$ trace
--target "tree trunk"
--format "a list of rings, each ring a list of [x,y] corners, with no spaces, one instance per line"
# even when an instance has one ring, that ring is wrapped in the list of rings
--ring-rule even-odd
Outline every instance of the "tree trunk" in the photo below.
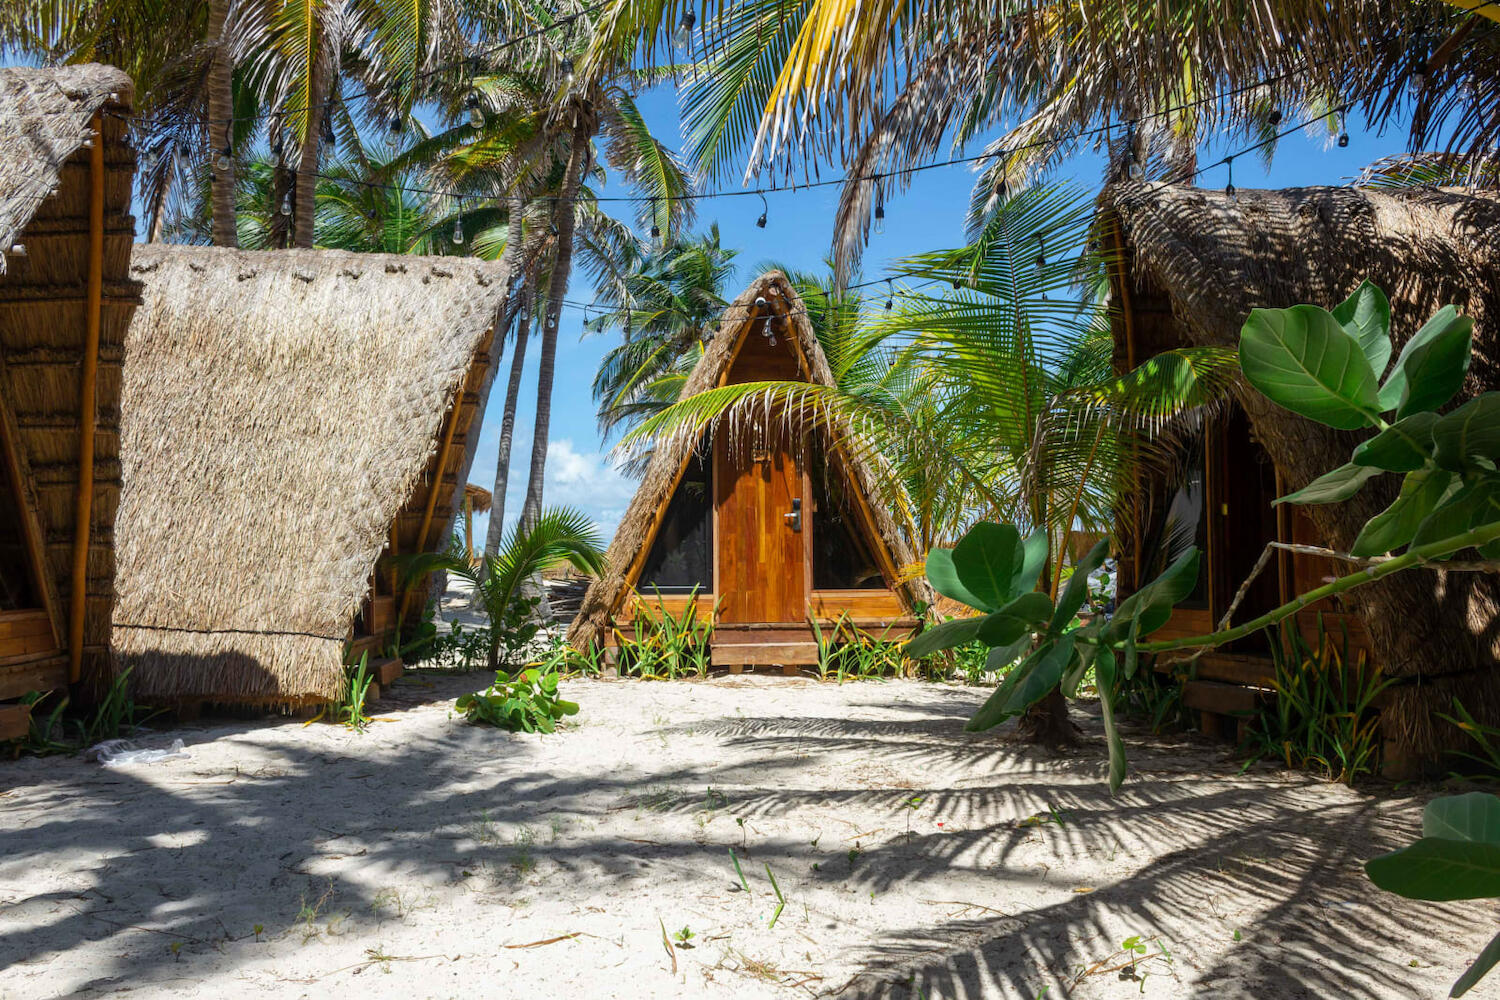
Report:
[[[548,287],[548,299],[544,315],[535,424],[528,486],[520,521],[528,529],[540,516],[543,499],[543,486],[550,428],[550,409],[560,315],[570,276],[576,220],[575,203],[585,156],[592,134],[591,118],[584,110],[577,109],[563,190],[558,200],[556,217],[557,235],[556,249]]]
[[[271,192],[272,212],[270,219],[268,248],[283,249],[290,246],[292,215],[282,213],[282,207],[293,192],[297,178],[294,172],[282,166],[273,167]]]
[[[503,521],[516,411],[523,371],[531,319],[529,305],[532,292],[529,287],[522,292],[525,300],[518,315],[514,350],[502,418],[491,509],[484,549],[486,555],[496,555],[503,543]]]
[[[314,246],[315,226],[315,199],[324,107],[327,94],[327,82],[320,53],[316,47],[309,54],[309,94],[304,133],[301,139],[294,198],[293,247],[310,248]]]
[[[1016,736],[1023,741],[1054,747],[1070,745],[1075,741],[1076,730],[1068,717],[1067,702],[1060,689],[1055,688],[1040,701],[1027,710],[1018,723]]]
[[[226,169],[218,169],[217,161],[230,144],[232,132],[232,60],[224,31],[231,0],[210,0],[206,42],[211,46],[210,66],[207,74],[208,158],[211,165],[211,228],[213,241],[216,246],[237,247],[235,156],[230,154]]]

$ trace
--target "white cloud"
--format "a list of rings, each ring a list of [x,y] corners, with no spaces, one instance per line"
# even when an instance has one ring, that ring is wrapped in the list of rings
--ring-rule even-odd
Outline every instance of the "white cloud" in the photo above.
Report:
[[[579,451],[569,437],[549,441],[544,490],[544,505],[548,507],[566,506],[578,509],[595,522],[606,543],[611,539],[636,491],[638,483],[624,476],[602,451]],[[510,529],[518,517],[524,500],[529,471],[529,439],[523,442],[517,436],[517,453],[513,453],[508,482],[506,507],[506,530]],[[483,539],[485,529],[476,517],[476,537]],[[493,471],[483,473],[492,481]],[[480,471],[481,462],[476,462],[476,474]],[[493,457],[488,469],[493,470]]]

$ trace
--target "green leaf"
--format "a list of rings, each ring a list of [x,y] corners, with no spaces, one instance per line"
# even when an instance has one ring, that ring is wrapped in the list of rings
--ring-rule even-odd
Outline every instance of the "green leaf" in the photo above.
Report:
[[[1052,602],[1046,594],[1036,591],[1030,591],[1021,594],[1000,609],[1000,614],[1007,614],[1020,619],[1030,624],[1039,626],[1050,619],[1054,611]]]
[[[1428,837],[1500,844],[1500,797],[1488,792],[1472,792],[1464,794],[1437,798],[1428,803],[1423,814],[1423,836]]]
[[[1045,529],[1039,529],[1031,534],[1023,541],[1009,589],[1010,595],[1022,595],[1035,589],[1041,570],[1048,560],[1050,545],[1048,533]]]
[[[1424,837],[1408,847],[1371,859],[1365,866],[1368,876],[1380,887],[1407,898],[1431,901],[1445,901],[1486,898],[1500,896],[1500,844],[1457,840],[1433,837]]]
[[[1381,473],[1381,469],[1349,463],[1319,477],[1300,490],[1275,500],[1273,506],[1283,503],[1320,504],[1344,501],[1355,495],[1367,481]]]
[[[1261,393],[1288,410],[1338,429],[1356,429],[1372,425],[1378,408],[1376,377],[1358,342],[1326,311],[1315,306],[1300,305],[1285,309],[1258,309],[1251,312],[1242,329],[1239,357],[1246,379]]]
[[[1006,705],[1006,711],[1010,714],[1019,714],[1043,698],[1058,685],[1064,672],[1073,656],[1075,641],[1073,635],[1065,635],[1054,643],[1026,674]]]
[[[1364,557],[1384,554],[1411,542],[1422,523],[1433,511],[1442,499],[1452,479],[1452,474],[1444,470],[1421,470],[1408,473],[1397,498],[1386,510],[1372,518],[1363,527],[1350,550],[1352,555]]]
[[[1390,304],[1383,291],[1366,279],[1345,301],[1332,310],[1332,315],[1342,328],[1356,340],[1372,371],[1377,377],[1385,371],[1393,350],[1389,334],[1390,320]]]
[[[1043,646],[1033,652],[1012,670],[1007,675],[992,694],[965,726],[965,731],[976,732],[990,729],[1004,721],[1014,713],[1008,711],[1007,706],[1013,692],[1027,675],[1035,664],[1051,647]]]
[[[1465,972],[1453,983],[1449,996],[1455,998],[1461,996],[1471,988],[1500,961],[1500,934],[1496,934],[1488,943]]]
[[[1019,640],[1022,636],[1038,629],[1052,615],[1053,606],[1047,595],[1036,591],[1024,593],[984,620],[977,633],[977,638],[989,646],[1006,646]]]
[[[1411,542],[1412,546],[1423,546],[1462,535],[1479,524],[1500,520],[1500,483],[1492,478],[1484,478],[1459,490],[1440,503],[1420,524]]]
[[[1127,772],[1127,762],[1123,744],[1114,716],[1114,700],[1116,696],[1116,669],[1113,651],[1107,647],[1101,647],[1095,662],[1095,673],[1101,709],[1101,717],[1105,731],[1109,755],[1109,785],[1112,796],[1122,784]]]
[[[1145,637],[1166,623],[1175,604],[1186,598],[1192,591],[1196,582],[1200,556],[1198,549],[1192,549],[1178,558],[1159,576],[1121,602],[1105,633],[1109,641],[1118,641],[1129,631]]]
[[[1437,465],[1457,472],[1474,466],[1476,458],[1486,459],[1492,466],[1500,464],[1500,393],[1491,392],[1479,396],[1467,402],[1452,412],[1436,419],[1432,432]]]
[[[1398,418],[1417,412],[1435,410],[1451,399],[1461,386],[1469,365],[1473,321],[1470,317],[1460,316],[1451,304],[1440,309],[1405,345],[1387,381],[1379,390],[1379,404],[1382,410],[1396,409]]]
[[[988,605],[988,610],[998,610],[1016,596],[1011,586],[1017,575],[1017,566],[1024,557],[1020,549],[1020,534],[1013,525],[979,522],[972,526],[953,548],[953,565],[962,586]]]
[[[1439,420],[1434,413],[1419,412],[1398,421],[1355,448],[1352,455],[1352,464],[1393,472],[1409,472],[1424,467],[1432,450],[1434,425]]]
[[[1087,599],[1089,576],[1102,565],[1109,552],[1109,539],[1100,540],[1076,566],[1061,594],[1049,628],[1052,633],[1059,634],[1079,611]]]
[[[987,604],[984,600],[970,592],[959,579],[953,560],[954,549],[935,548],[929,552],[925,567],[927,578],[934,589],[940,594],[977,610],[988,612],[995,610],[996,605]]]
[[[925,629],[906,644],[903,650],[906,656],[916,659],[927,657],[936,652],[974,641],[981,625],[986,619],[982,616],[956,619],[938,624]]]

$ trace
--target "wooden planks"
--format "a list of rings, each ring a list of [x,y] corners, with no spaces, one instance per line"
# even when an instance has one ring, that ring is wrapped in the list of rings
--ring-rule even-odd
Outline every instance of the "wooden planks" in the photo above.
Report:
[[[817,590],[812,593],[810,604],[812,614],[821,621],[836,619],[846,612],[855,620],[896,621],[905,617],[905,610],[898,595],[889,590]]]
[[[47,657],[29,653],[18,657],[0,658],[0,700],[18,698],[32,691],[47,691],[63,689],[68,685],[68,658],[65,652]]]
[[[811,527],[803,493],[803,478],[791,453],[789,433],[772,418],[774,425],[748,441],[732,441],[727,433],[715,438],[715,501],[717,509],[716,544],[718,556],[717,588],[721,596],[719,620],[725,622],[795,622],[805,618],[808,597],[806,552],[803,532]],[[793,514],[793,500],[803,505],[802,530],[795,530],[787,515]]]
[[[0,741],[8,741],[22,739],[28,735],[29,727],[30,706],[22,704],[0,705]]]
[[[818,652],[816,642],[793,642],[730,644],[714,644],[711,650],[711,662],[712,666],[757,665],[815,665],[818,661]]]
[[[0,612],[0,661],[49,652],[58,649],[49,615],[42,609],[8,612]]]

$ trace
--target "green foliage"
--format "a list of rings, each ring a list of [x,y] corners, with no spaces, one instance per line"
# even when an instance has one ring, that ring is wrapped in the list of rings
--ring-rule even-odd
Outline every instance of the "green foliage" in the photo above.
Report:
[[[141,725],[160,711],[135,703],[130,692],[129,676],[131,667],[112,677],[101,698],[85,713],[69,713],[72,703],[69,694],[31,691],[20,700],[31,708],[28,735],[18,742],[18,752],[39,756],[76,753],[98,742],[119,738]]]
[[[1473,740],[1479,752],[1451,751],[1454,755],[1480,765],[1488,778],[1500,778],[1500,728],[1485,725],[1476,721],[1458,699],[1453,699],[1454,716],[1437,713],[1438,717],[1458,728]]]
[[[344,695],[336,706],[336,714],[339,721],[353,731],[362,733],[367,730],[372,720],[365,711],[365,705],[373,679],[368,670],[368,654],[362,654],[358,663],[349,669]]]
[[[604,568],[604,546],[594,526],[583,513],[567,508],[544,509],[533,526],[516,525],[497,555],[484,555],[477,563],[470,563],[460,539],[454,535],[447,552],[414,554],[395,558],[401,594],[412,591],[433,572],[443,570],[469,581],[475,602],[489,622],[488,666],[498,671],[501,664],[519,661],[541,627],[534,617],[539,599],[526,591],[543,571],[568,563],[584,573],[597,574]]]
[[[1365,866],[1370,879],[1382,888],[1410,899],[1445,901],[1500,897],[1500,799],[1491,793],[1476,792],[1434,799],[1424,808],[1422,837],[1410,846],[1371,859]],[[1453,986],[1449,996],[1462,996],[1500,961],[1500,934],[1496,935]]]
[[[492,643],[491,629],[487,626],[473,627],[456,620],[451,622],[448,633],[436,633],[420,663],[425,669],[430,668],[466,672],[479,669],[486,664],[489,649]]]
[[[684,676],[706,677],[710,663],[709,643],[713,628],[713,613],[700,619],[696,599],[698,591],[695,586],[685,608],[676,615],[668,611],[658,591],[656,607],[650,610],[644,602],[637,602],[638,611],[631,622],[629,633],[619,626],[614,629],[618,668],[622,676],[630,675],[652,680],[669,680]]]
[[[878,635],[859,628],[845,611],[835,620],[827,632],[815,617],[808,618],[818,650],[817,668],[820,678],[827,680],[831,675],[840,685],[847,680],[866,680],[918,675],[920,666],[903,655],[902,643],[889,637],[891,629],[887,629]]]
[[[1251,731],[1251,759],[1268,756],[1281,760],[1290,768],[1316,770],[1332,780],[1352,785],[1359,776],[1373,772],[1378,746],[1378,722],[1373,707],[1374,701],[1393,681],[1384,679],[1358,655],[1351,663],[1347,631],[1335,642],[1320,620],[1316,645],[1309,644],[1297,626],[1285,625],[1271,647],[1275,669],[1275,706],[1262,711]]]
[[[497,671],[494,683],[484,691],[461,696],[456,702],[456,708],[464,714],[470,722],[486,724],[513,731],[552,733],[564,717],[578,714],[578,704],[558,698],[559,675],[554,669],[546,672],[536,668],[526,668],[512,675],[503,670]]]

